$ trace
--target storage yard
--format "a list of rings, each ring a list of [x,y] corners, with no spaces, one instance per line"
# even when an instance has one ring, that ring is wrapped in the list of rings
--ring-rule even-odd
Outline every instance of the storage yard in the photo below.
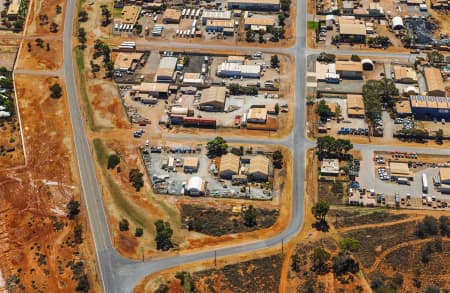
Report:
[[[119,85],[120,94],[131,121],[142,126],[150,123],[167,128],[178,126],[206,128],[241,128],[276,131],[279,127],[279,116],[287,116],[290,99],[286,94],[284,89],[289,87],[289,82],[280,80],[280,72],[285,64],[285,57],[275,57],[257,52],[250,56],[241,56],[198,55],[173,52],[138,52],[133,43],[124,43],[116,50],[115,57],[114,79]]]
[[[231,153],[209,160],[202,145],[191,145],[193,146],[171,144],[162,146],[146,146],[142,148],[142,156],[155,193],[159,194],[218,197],[223,198],[235,198],[259,200],[271,200],[279,195],[280,190],[273,190],[273,181],[274,173],[272,163],[270,159],[271,153],[263,154],[252,154],[239,156]]]
[[[157,39],[161,38],[169,40],[185,41],[198,40],[206,41],[221,40],[228,40],[228,42],[252,42],[259,41],[260,43],[271,42],[275,43],[285,38],[285,28],[287,20],[279,21],[278,14],[284,12],[289,20],[289,15],[280,4],[280,0],[265,0],[261,1],[242,1],[206,2],[186,3],[171,1],[164,6],[159,3],[131,3],[115,2],[115,9],[121,10],[121,16],[113,19],[112,34],[119,36],[128,36],[136,34],[149,39]]]

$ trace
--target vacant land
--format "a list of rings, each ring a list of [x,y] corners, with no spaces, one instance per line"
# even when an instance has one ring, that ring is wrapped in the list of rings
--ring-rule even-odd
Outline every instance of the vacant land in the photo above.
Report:
[[[56,70],[62,67],[62,42],[59,40],[45,40],[37,38],[34,40],[28,40],[24,42],[24,48],[18,58],[17,69],[38,70]]]
[[[256,226],[246,226],[244,220],[244,212],[240,210],[235,212],[234,213],[230,207],[221,210],[205,206],[191,205],[181,205],[181,218],[188,229],[205,234],[215,236],[220,236],[228,234],[247,232],[268,228],[272,226],[276,222],[279,215],[279,211],[274,209],[271,210],[262,208],[256,208]]]
[[[63,81],[57,78],[27,75],[16,75],[16,85],[24,132],[24,141],[28,158],[26,166],[13,169],[0,170],[0,203],[2,207],[0,213],[1,231],[0,248],[2,252],[1,271],[4,279],[10,288],[19,288],[23,291],[42,291],[46,292],[67,291],[74,292],[78,282],[86,277],[93,290],[99,289],[93,283],[95,268],[89,235],[86,230],[85,216],[83,212],[72,220],[68,220],[66,205],[71,198],[79,201],[79,183],[75,163],[73,145],[65,95],[57,99],[51,98],[49,88],[53,84],[57,83],[64,87]],[[81,226],[81,239],[74,237],[74,226]]]
[[[223,292],[227,293],[250,292],[277,292],[278,290],[281,272],[282,258],[281,254],[276,254],[265,257],[219,267],[197,271],[190,271],[172,270],[149,279],[145,279],[135,288],[134,292],[154,292],[158,288],[167,288],[168,291],[160,291],[163,292]]]
[[[410,216],[406,214],[393,214],[386,210],[378,210],[366,209],[366,210],[347,208],[349,209],[338,209],[330,211],[330,219],[332,219],[336,228],[352,227],[356,227],[360,225],[375,224],[393,222],[405,219]]]

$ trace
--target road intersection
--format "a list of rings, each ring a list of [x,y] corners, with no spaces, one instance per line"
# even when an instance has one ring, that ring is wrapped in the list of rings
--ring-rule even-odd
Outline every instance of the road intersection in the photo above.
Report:
[[[299,233],[303,225],[304,207],[305,152],[309,148],[315,146],[313,142],[308,140],[306,136],[306,101],[305,97],[306,75],[306,57],[310,54],[316,54],[321,51],[306,48],[306,0],[297,1],[296,41],[294,47],[275,49],[260,49],[253,47],[243,47],[238,50],[242,52],[259,50],[265,52],[272,52],[289,54],[295,57],[295,89],[294,124],[292,133],[285,138],[277,139],[225,138],[231,142],[240,142],[283,145],[289,148],[293,154],[293,175],[296,179],[293,186],[293,196],[290,223],[286,229],[274,237],[238,245],[231,245],[226,248],[217,249],[147,260],[143,262],[127,259],[118,254],[112,244],[110,231],[95,170],[92,151],[89,145],[79,102],[73,57],[73,45],[74,15],[76,11],[76,0],[67,0],[63,40],[64,73],[75,146],[83,196],[83,201],[87,211],[95,247],[99,274],[104,291],[110,293],[131,292],[138,281],[150,274],[179,265],[213,258],[215,252],[218,258],[243,253],[254,253],[262,249],[279,246],[283,240],[287,241]],[[228,48],[221,46],[213,46],[166,42],[165,46],[183,49],[196,49],[223,50]],[[389,56],[384,52],[357,52],[359,55],[382,56]],[[155,46],[146,41],[138,41],[136,45],[145,49],[146,46]],[[179,139],[188,138],[187,134],[174,136],[167,135],[166,138],[175,138]],[[338,54],[352,54],[356,52],[350,50],[338,50]],[[401,57],[405,54],[388,54],[392,57]],[[362,146],[367,147],[376,148],[376,146]]]

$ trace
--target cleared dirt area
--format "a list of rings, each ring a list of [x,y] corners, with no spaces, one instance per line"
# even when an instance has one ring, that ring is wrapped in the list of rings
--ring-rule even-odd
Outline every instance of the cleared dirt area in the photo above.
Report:
[[[24,42],[24,47],[19,56],[18,59],[17,69],[38,70],[56,70],[61,68],[62,64],[62,42],[59,40],[43,40],[41,45],[39,46],[40,42],[36,40],[28,40]]]
[[[4,41],[0,41],[0,67],[5,67],[9,70],[13,69],[15,59],[17,54],[18,48],[18,46],[14,45],[7,44],[6,45]]]
[[[2,255],[0,270],[7,285],[25,292],[34,291],[52,292],[63,291],[74,292],[81,275],[86,275],[94,291],[99,289],[95,279],[95,269],[92,243],[86,227],[86,216],[83,212],[72,221],[67,218],[66,204],[71,199],[79,200],[79,181],[75,165],[73,146],[65,94],[57,100],[50,97],[49,87],[56,82],[64,87],[63,81],[57,78],[27,75],[16,75],[16,86],[24,131],[24,138],[28,159],[26,166],[13,169],[0,170],[0,223],[0,248]],[[74,225],[81,225],[83,244],[74,243]],[[81,261],[77,270],[71,263]]]

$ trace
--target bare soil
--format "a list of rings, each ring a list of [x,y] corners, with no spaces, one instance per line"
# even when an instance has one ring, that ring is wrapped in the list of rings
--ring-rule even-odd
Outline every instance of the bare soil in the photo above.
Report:
[[[24,47],[21,51],[20,55],[18,59],[17,69],[38,70],[56,70],[61,68],[63,60],[62,59],[62,41],[58,40],[44,40],[43,48],[38,46],[35,40],[28,40],[24,42]],[[28,50],[28,44],[29,42],[31,45],[31,50]]]
[[[65,93],[60,99],[51,99],[48,87],[57,81],[64,88],[63,81],[56,78],[27,75],[16,75],[15,83],[18,95],[24,134],[24,140],[28,158],[27,165],[19,168],[0,170],[0,204],[2,208],[0,212],[1,234],[0,247],[2,254],[2,260],[0,264],[3,279],[26,292],[40,290],[48,292],[65,291],[74,291],[79,273],[75,278],[70,265],[66,266],[72,260],[82,260],[84,264],[82,273],[88,275],[93,290],[99,290],[95,277],[94,255],[92,255],[92,243],[87,229],[84,211],[75,221],[67,219],[65,206],[70,199],[79,200],[79,181],[75,165],[74,152]],[[83,226],[83,245],[74,244],[73,228],[77,222]]]

